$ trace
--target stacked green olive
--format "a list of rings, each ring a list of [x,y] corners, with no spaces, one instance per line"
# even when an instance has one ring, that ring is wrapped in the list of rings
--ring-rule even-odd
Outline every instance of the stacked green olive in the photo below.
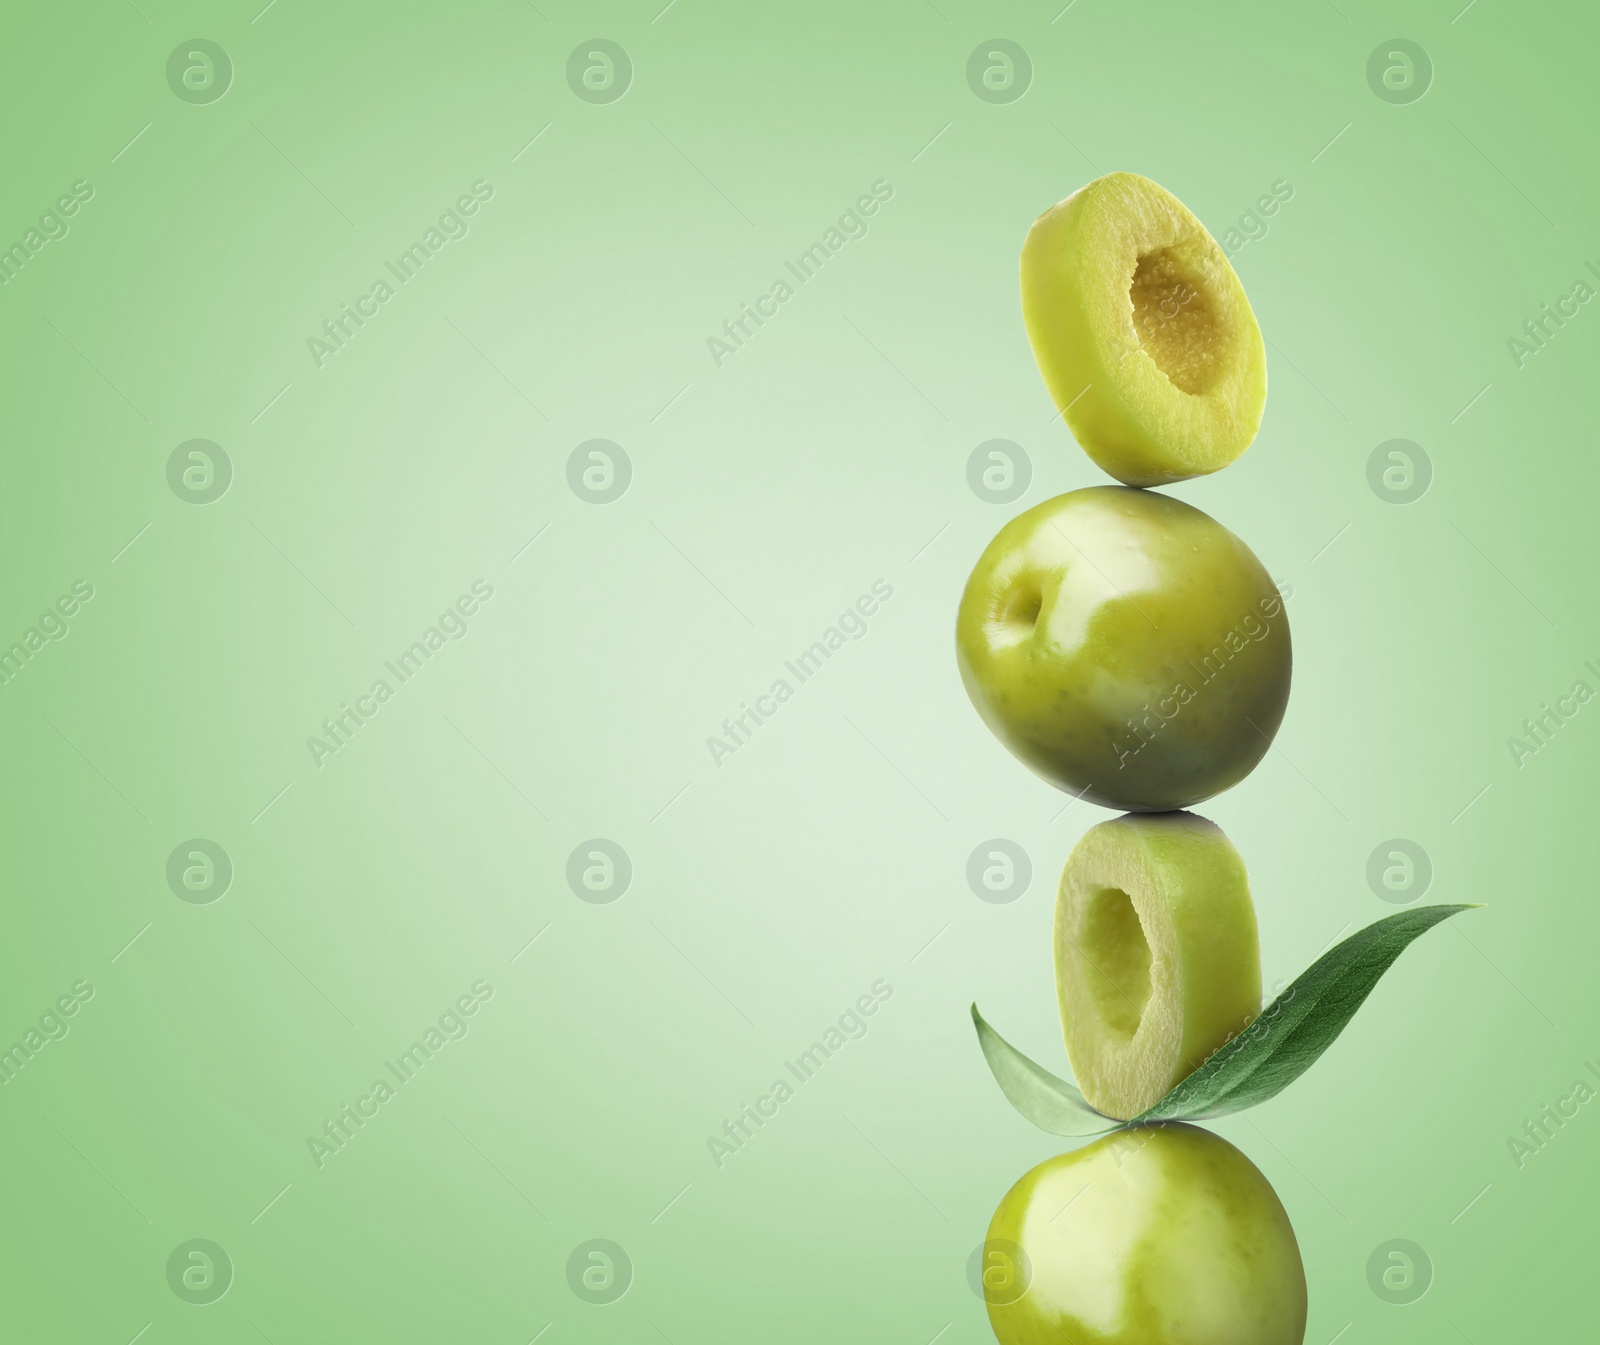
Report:
[[[959,667],[971,700],[1000,742],[1057,789],[1130,814],[1091,828],[1066,862],[1055,915],[1055,965],[1065,1041],[1078,1085],[1091,1105],[1117,1121],[1137,1117],[1261,1012],[1257,926],[1244,863],[1218,827],[1184,810],[1240,782],[1266,754],[1287,707],[1292,665],[1289,625],[1279,589],[1247,545],[1206,513],[1149,488],[1225,467],[1250,445],[1260,421],[1266,385],[1262,338],[1242,287],[1222,251],[1191,213],[1154,182],[1118,173],[1088,185],[1037,220],[1022,251],[1023,314],[1044,379],[1082,447],[1123,485],[1079,489],[1036,506],[1006,524],[979,557],[962,597],[955,631]],[[1307,1312],[1304,1273],[1289,1219],[1263,1176],[1230,1144],[1193,1126],[1138,1126],[1035,1167],[1001,1201],[985,1244],[984,1296],[1001,1345],[1089,1340],[1124,1345],[1301,1345]]]
[[[1243,542],[1202,511],[1165,495],[1117,485],[1071,491],[1032,508],[1008,523],[985,549],[967,583],[957,622],[957,657],[970,698],[999,740],[1050,784],[1103,806],[1131,811],[1165,811],[1192,806],[1242,781],[1267,752],[1288,703],[1291,669],[1290,632],[1282,600],[1267,571]]]

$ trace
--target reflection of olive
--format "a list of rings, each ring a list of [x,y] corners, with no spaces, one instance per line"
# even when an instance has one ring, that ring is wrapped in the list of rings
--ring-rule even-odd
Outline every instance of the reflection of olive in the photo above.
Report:
[[[1137,1341],[1144,1345],[1185,1345],[1197,1341],[1227,1341],[1232,1345],[1301,1345],[1306,1324],[1307,1298],[1303,1264],[1289,1219],[1267,1180],[1239,1150],[1205,1130],[1173,1123],[1121,1130],[1084,1148],[1049,1159],[1026,1174],[1003,1198],[990,1224],[986,1246],[1018,1247],[1032,1272],[1025,1294],[987,1296],[988,1316],[1001,1345],[1074,1340]]]

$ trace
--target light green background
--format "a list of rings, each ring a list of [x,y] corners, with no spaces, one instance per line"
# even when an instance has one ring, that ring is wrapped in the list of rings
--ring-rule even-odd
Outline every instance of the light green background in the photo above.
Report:
[[[16,1040],[80,977],[95,997],[0,1093],[7,1162],[3,1334],[32,1342],[721,1342],[989,1340],[964,1268],[1005,1188],[1057,1146],[1013,1115],[986,1075],[965,1010],[973,999],[1026,1050],[1062,1069],[1048,950],[1053,874],[1099,810],[1066,802],[1005,754],[966,703],[951,657],[953,610],[967,570],[996,528],[1025,505],[1103,479],[1053,418],[1019,321],[1015,258],[1029,220],[1099,172],[1130,168],[1171,187],[1219,236],[1280,179],[1295,195],[1235,261],[1270,343],[1271,394],[1261,438],[1235,467],[1173,491],[1238,531],[1291,590],[1298,676],[1278,748],[1246,783],[1206,806],[1251,865],[1268,980],[1292,977],[1341,933],[1392,911],[1366,885],[1367,855],[1395,835],[1421,843],[1437,871],[1428,900],[1489,902],[1409,950],[1327,1057],[1280,1099],[1217,1126],[1268,1174],[1295,1222],[1311,1286],[1310,1342],[1484,1342],[1587,1334],[1600,1108],[1585,1108],[1519,1171],[1506,1142],[1595,1058],[1594,707],[1518,768],[1506,740],[1598,660],[1593,379],[1600,315],[1586,308],[1519,370],[1505,343],[1597,255],[1592,16],[1585,6],[1303,0],[1294,4],[824,4],[306,3],[107,1],[7,17],[2,242],[16,241],[79,179],[95,196],[0,294],[4,645],[79,579],[96,595],[0,694],[5,890],[0,1042]],[[320,768],[305,741],[477,579],[495,593],[455,641]],[[879,578],[894,590],[868,629],[720,767],[705,740]],[[879,977],[895,992],[855,1040],[719,1170],[705,1142]],[[495,993],[448,1048],[319,1170],[306,1141],[481,977]],[[494,198],[344,349],[316,368],[305,342],[480,178]],[[893,200],[720,370],[705,342],[880,178]],[[166,885],[167,855],[190,836],[224,846],[236,873],[222,901],[185,904]],[[985,905],[966,886],[967,855],[990,836],[1022,844],[1035,877],[1015,903]],[[579,902],[563,876],[573,847],[598,835],[626,849],[635,877],[614,904]],[[633,85],[610,106],[580,101],[566,82],[568,53],[598,34],[630,53]],[[1034,479],[1014,506],[984,503],[965,484],[968,453],[996,436],[1024,446]],[[167,1287],[168,1254],[193,1237],[223,1245],[235,1277],[220,1303],[193,1307]],[[1435,1279],[1421,1302],[1397,1308],[1367,1286],[1371,1250],[1401,1236],[1427,1248]],[[236,71],[219,102],[186,104],[166,84],[168,54],[196,35],[222,44]],[[625,1247],[635,1279],[619,1303],[595,1307],[568,1290],[567,1256],[592,1237]],[[1396,507],[1367,487],[1367,457],[1392,437],[1422,444],[1436,473],[1422,501]],[[587,504],[566,485],[568,454],[594,436],[624,445],[635,479],[615,504]],[[1032,87],[1008,106],[980,101],[965,82],[968,53],[998,35],[1030,53]],[[1380,101],[1366,81],[1368,54],[1398,35],[1431,54],[1433,86],[1409,106]],[[219,502],[186,504],[165,480],[173,447],[197,436],[223,445],[236,475]]]

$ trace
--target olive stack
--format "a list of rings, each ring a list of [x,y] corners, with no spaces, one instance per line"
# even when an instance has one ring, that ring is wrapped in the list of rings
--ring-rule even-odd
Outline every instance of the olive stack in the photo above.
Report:
[[[1134,1121],[1253,1021],[1262,1009],[1256,917],[1243,860],[1218,827],[1185,810],[1243,780],[1267,752],[1288,703],[1292,657],[1287,618],[1278,588],[1248,546],[1203,511],[1148,489],[1218,470],[1244,453],[1257,433],[1266,396],[1265,350],[1257,321],[1225,253],[1181,202],[1147,178],[1118,172],[1089,184],[1036,220],[1022,250],[1023,317],[1044,381],[1081,447],[1120,484],[1079,489],[1029,509],[1004,526],[976,562],[956,622],[958,663],[972,703],[1003,744],[1034,772],[1068,794],[1127,814],[1091,827],[1066,861],[1055,911],[1054,962],[1065,1043],[1081,1095],[1107,1122]],[[1305,1275],[1290,1221],[1265,1177],[1233,1145],[1193,1125],[1159,1122],[1129,1126],[1031,1169],[1000,1202],[979,1257],[979,1273],[991,1323],[1002,1345],[1099,1340],[1141,1345],[1301,1345],[1307,1313]]]

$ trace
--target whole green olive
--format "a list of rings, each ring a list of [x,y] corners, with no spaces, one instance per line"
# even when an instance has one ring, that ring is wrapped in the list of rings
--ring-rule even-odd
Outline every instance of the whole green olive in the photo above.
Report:
[[[1077,490],[1044,502],[1013,519],[991,540],[968,580],[957,618],[957,658],[970,699],[998,738],[1032,770],[1059,788],[1104,806],[1129,811],[1165,811],[1189,807],[1242,781],[1265,754],[1287,708],[1293,658],[1284,600],[1264,567],[1242,541],[1207,514],[1176,499],[1141,489],[1105,486]]]
[[[1091,1341],[1105,1345],[1302,1345],[1307,1316],[1307,1289],[1302,1260],[1290,1221],[1267,1179],[1235,1146],[1198,1127],[1169,1123],[1124,1130],[1035,1166],[1012,1187],[995,1211],[982,1252],[982,1288],[991,1324],[1001,1345],[1049,1345]]]

